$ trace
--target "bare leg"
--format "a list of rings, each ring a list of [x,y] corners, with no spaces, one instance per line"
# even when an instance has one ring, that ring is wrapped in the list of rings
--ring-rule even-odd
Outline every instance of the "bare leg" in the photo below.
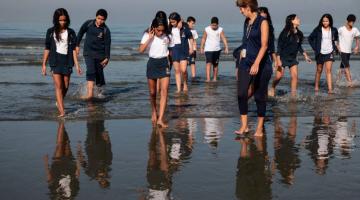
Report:
[[[157,123],[159,125],[165,128],[169,126],[164,122],[164,115],[166,108],[167,104],[168,92],[169,82],[170,78],[168,77],[164,78],[162,78],[159,80],[161,89],[160,106],[159,113],[159,117]]]
[[[55,87],[55,92],[57,104],[57,107],[60,115],[59,116],[59,117],[63,117],[65,115],[63,99],[63,87],[64,89],[63,75],[57,74],[53,74],[54,85]]]
[[[87,99],[89,99],[93,98],[93,94],[94,86],[95,82],[93,81],[87,81],[87,88],[88,92]]]
[[[180,64],[180,68],[183,80],[183,91],[186,92],[188,91],[188,86],[187,79],[188,81],[187,66],[187,61],[185,60],[186,61],[181,61]]]
[[[318,64],[317,66],[315,78],[315,92],[319,91],[319,82],[321,77],[322,69],[323,71],[323,66],[322,64]]]
[[[326,72],[326,76],[328,88],[328,93],[331,93],[329,94],[333,93],[332,80],[332,63],[334,62],[330,61],[327,61],[329,62],[325,62]]]
[[[213,65],[213,81],[217,82],[215,81],[217,81],[218,73],[218,63],[217,65]]]
[[[196,65],[195,64],[191,64],[191,70],[192,78],[195,78],[196,76]]]
[[[211,67],[211,63],[206,63],[206,82],[210,82],[210,81],[211,73],[210,75],[211,71],[210,73]]]
[[[273,81],[272,86],[269,90],[268,92],[268,96],[272,96],[271,97],[275,96],[275,91],[276,87],[284,75],[284,71],[285,71],[283,67],[277,67],[277,69],[275,73],[275,76]]]
[[[248,126],[248,116],[246,115],[241,115],[240,117],[241,125],[240,129],[234,132],[237,133],[235,134],[242,135],[248,132],[249,131]]]
[[[264,121],[264,117],[258,117],[258,122],[255,134],[253,135],[256,137],[263,137],[263,131]]]
[[[297,93],[297,89],[298,75],[298,67],[299,66],[295,65],[290,68],[291,82],[291,94],[294,98],[295,97]]]
[[[64,99],[66,95],[69,88],[70,80],[70,75],[67,75],[63,76],[64,85],[63,92],[63,97]]]
[[[345,75],[348,82],[349,87],[350,87],[354,86],[352,84],[352,80],[350,71],[350,67],[346,67],[345,70]]]
[[[157,80],[155,79],[148,79],[148,83],[150,98],[150,102],[152,111],[152,115],[151,120],[153,125],[155,125],[157,122],[157,116],[156,99],[156,92]]]
[[[173,64],[175,72],[175,76],[177,89],[177,93],[180,93],[181,91],[181,76],[180,63],[176,61],[176,63],[174,60]]]

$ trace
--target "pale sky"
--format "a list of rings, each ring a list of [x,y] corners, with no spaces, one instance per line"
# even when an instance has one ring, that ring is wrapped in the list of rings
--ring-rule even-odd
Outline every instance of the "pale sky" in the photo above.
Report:
[[[73,24],[79,24],[89,18],[93,18],[95,13],[98,8],[104,8],[108,10],[109,14],[108,24],[147,24],[154,15],[157,10],[163,10],[169,13],[173,11],[177,11],[185,18],[190,15],[194,16],[198,19],[198,23],[207,23],[212,16],[219,16],[220,23],[229,24],[237,24],[243,22],[243,18],[239,12],[239,10],[235,5],[235,0],[133,0],[37,0],[1,0],[0,15],[0,23],[46,23],[50,24],[53,12],[57,7],[64,7],[69,11]],[[302,19],[303,24],[317,24],[321,15],[328,12],[332,14],[336,24],[342,24],[349,13],[353,13],[358,16],[360,22],[360,0],[264,0],[260,0],[259,5],[268,7],[270,11],[275,24],[283,24],[285,17],[289,14],[294,13],[299,15]]]

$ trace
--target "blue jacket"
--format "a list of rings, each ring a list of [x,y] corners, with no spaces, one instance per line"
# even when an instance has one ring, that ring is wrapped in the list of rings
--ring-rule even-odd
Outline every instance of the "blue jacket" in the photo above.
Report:
[[[308,38],[309,43],[315,53],[315,57],[319,55],[321,51],[322,33],[322,27],[316,27],[313,31]],[[332,27],[331,30],[332,36],[332,40],[333,48],[335,52],[338,52],[337,46],[336,46],[335,42],[338,42],[338,33],[337,29]]]
[[[52,27],[47,30],[45,42],[45,49],[50,51],[49,56],[49,65],[51,66],[55,66],[57,65],[56,60],[56,45],[54,37],[54,27]],[[70,28],[68,28],[68,54],[67,52],[68,58],[68,67],[74,67],[73,52],[75,50],[76,44],[76,34],[74,30]]]

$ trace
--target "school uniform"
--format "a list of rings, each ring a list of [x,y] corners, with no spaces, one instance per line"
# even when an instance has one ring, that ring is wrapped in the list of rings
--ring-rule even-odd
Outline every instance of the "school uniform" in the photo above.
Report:
[[[195,64],[197,56],[197,54],[195,49],[194,47],[194,51],[190,56],[189,54],[188,64],[190,65]],[[191,32],[194,40],[197,40],[198,38],[198,34],[196,30],[192,29]],[[196,47],[196,46],[197,45],[193,46]]]
[[[95,20],[87,20],[81,27],[78,34],[76,45],[79,46],[83,36],[86,32],[86,36],[84,44],[84,49],[83,53],[85,60],[87,68],[86,75],[86,81],[95,81],[97,86],[105,85],[105,79],[103,70],[103,66],[100,63],[105,59],[110,59],[111,34],[109,28],[104,24],[98,28],[95,24]]]
[[[338,32],[336,28],[330,28],[330,31],[325,31],[323,27],[318,27],[313,30],[313,31],[308,38],[309,43],[315,53],[316,59],[317,64],[323,64],[328,61],[334,61],[334,53],[338,51],[335,42],[338,41]]]
[[[172,31],[171,38],[171,46],[170,44],[171,50],[171,57],[173,62],[179,62],[184,60],[188,60],[189,54],[189,44],[188,40],[193,38],[192,34],[190,30],[187,26],[184,25],[181,29],[180,29],[173,27],[171,33]]]
[[[212,26],[209,26],[205,28],[205,33],[206,31],[207,36],[204,48],[206,60],[206,63],[210,63],[216,66],[219,64],[219,60],[221,51],[220,41],[221,39],[221,33],[223,32],[223,28],[222,27],[218,27],[218,29],[214,30],[210,27]]]
[[[282,61],[282,67],[288,67],[290,68],[295,65],[298,65],[299,63],[297,59],[297,56],[299,52],[303,55],[304,51],[302,47],[302,42],[300,36],[301,33],[293,33],[282,31],[278,39],[278,44],[277,53],[280,57],[281,63]]]
[[[146,49],[149,55],[149,59],[147,63],[147,72],[146,74],[148,79],[157,79],[166,77],[170,77],[170,68],[168,60],[169,51],[168,49],[170,41],[170,40],[169,36],[164,35],[160,37],[154,36],[154,37],[149,43]],[[146,31],[142,37],[141,44],[145,44],[149,39],[149,35]]]
[[[343,26],[338,29],[339,37],[339,41],[341,61],[340,68],[345,68],[350,67],[350,62],[349,64],[350,58],[350,56],[352,52],[352,46],[354,38],[359,37],[360,37],[360,31],[355,27],[353,27],[350,31],[345,27],[347,26]]]
[[[60,34],[60,40],[56,39],[55,28],[49,28],[46,34],[45,45],[45,49],[49,51],[49,63],[52,73],[56,74],[69,75],[72,73],[72,69],[74,65],[73,52],[76,46],[76,35],[74,30],[69,28]]]

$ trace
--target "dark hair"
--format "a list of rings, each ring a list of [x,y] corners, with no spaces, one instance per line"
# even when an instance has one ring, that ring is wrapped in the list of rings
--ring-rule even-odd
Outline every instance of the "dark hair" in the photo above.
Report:
[[[190,16],[187,18],[187,22],[194,22],[195,24],[196,20],[194,17]]]
[[[104,17],[106,21],[108,15],[107,11],[104,9],[100,9],[96,12],[96,16],[100,16],[99,15]]]
[[[181,16],[176,12],[174,12],[169,15],[169,20],[175,20],[178,24],[181,20]],[[171,31],[173,27],[172,26],[170,22],[169,29]]]
[[[329,26],[332,27],[333,27],[333,19],[331,15],[332,14],[327,14],[329,13],[325,14],[321,17],[321,18],[319,22],[318,28],[319,28],[323,27],[323,23],[322,22],[324,18],[328,18],[329,22]]]
[[[155,18],[163,18],[167,19],[167,16],[165,12],[161,10],[159,12],[158,10],[155,16]]]
[[[216,17],[212,17],[211,20],[211,24],[219,24],[219,19]]]
[[[356,20],[356,16],[353,14],[349,14],[347,18],[347,21],[350,22],[355,22]]]
[[[257,0],[237,0],[236,2],[236,6],[241,7],[249,7],[251,11],[252,12],[256,12],[258,9],[258,4]]]
[[[269,12],[267,7],[259,7],[258,10],[259,13],[265,13],[267,16],[267,18],[266,18],[269,23],[269,25],[272,25],[272,21],[271,16]]]
[[[70,23],[70,18],[66,9],[62,8],[59,8],[55,10],[53,17],[53,25],[56,38],[57,41],[60,41],[61,39],[60,33],[61,29],[59,21],[60,16],[65,16],[66,18],[66,23],[64,28],[67,29],[69,27]]]
[[[296,18],[297,15],[296,14],[292,14],[288,16],[287,15],[285,22],[285,26],[281,33],[282,34],[286,34],[288,36],[293,36],[297,39],[295,40],[299,40],[300,44],[302,42],[304,37],[302,32],[297,28],[294,28],[292,21]]]
[[[158,10],[155,16],[156,17],[154,18],[158,18],[162,20],[162,24],[165,28],[165,31],[167,35],[171,32],[169,32],[169,27],[167,19],[167,16],[165,12],[160,10],[159,12]],[[155,19],[152,21],[154,22]]]
[[[164,19],[162,18],[157,17],[155,18],[154,18],[151,24],[151,28],[153,29],[158,27],[160,26],[164,26],[164,33],[167,35],[169,35],[169,31],[166,29],[168,29],[167,22],[164,23]]]

